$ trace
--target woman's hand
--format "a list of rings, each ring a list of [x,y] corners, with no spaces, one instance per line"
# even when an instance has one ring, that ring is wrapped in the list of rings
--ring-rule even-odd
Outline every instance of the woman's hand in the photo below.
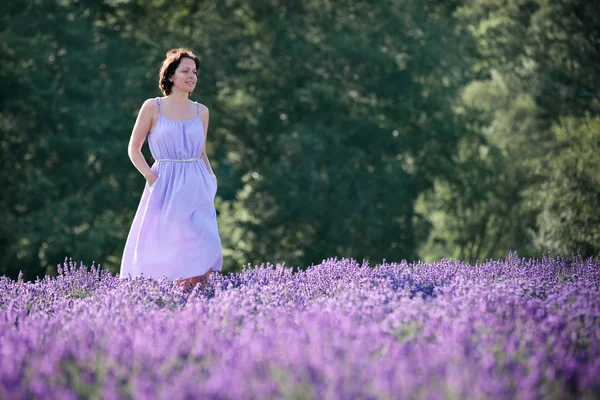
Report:
[[[149,187],[151,187],[158,178],[158,175],[154,174],[152,174],[146,177],[147,182]]]

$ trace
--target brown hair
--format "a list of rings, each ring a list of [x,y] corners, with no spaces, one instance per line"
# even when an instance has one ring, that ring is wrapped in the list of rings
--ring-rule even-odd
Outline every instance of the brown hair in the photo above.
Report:
[[[193,60],[197,69],[199,68],[200,60],[192,51],[185,48],[172,48],[166,54],[166,58],[163,62],[159,74],[159,87],[162,93],[166,96],[170,94],[173,84],[169,79],[174,73],[183,58],[189,58]]]

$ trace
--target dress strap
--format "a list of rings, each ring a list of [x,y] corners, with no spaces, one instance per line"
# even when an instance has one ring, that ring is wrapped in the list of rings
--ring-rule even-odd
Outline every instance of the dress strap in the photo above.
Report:
[[[200,116],[200,109],[199,104],[200,103],[196,102],[197,108],[198,116]]]
[[[162,110],[161,109],[161,101],[160,97],[156,97],[154,100],[154,106],[158,105],[159,110],[159,114],[161,114]]]

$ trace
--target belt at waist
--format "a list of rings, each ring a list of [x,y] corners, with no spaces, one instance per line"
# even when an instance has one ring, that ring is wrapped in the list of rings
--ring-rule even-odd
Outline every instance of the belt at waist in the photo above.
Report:
[[[189,158],[185,159],[157,159],[154,161],[161,162],[189,162],[202,161],[202,159],[200,158]]]

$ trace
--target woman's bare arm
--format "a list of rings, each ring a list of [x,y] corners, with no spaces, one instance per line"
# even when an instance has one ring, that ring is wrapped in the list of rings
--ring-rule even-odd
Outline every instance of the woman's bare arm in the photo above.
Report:
[[[133,164],[138,170],[147,180],[156,176],[146,161],[141,151],[143,145],[151,128],[154,112],[153,99],[148,99],[143,104],[138,114],[131,136],[128,147],[128,154]]]
[[[213,171],[207,156],[206,149],[207,136],[209,120],[209,111],[207,107],[201,104],[200,110],[200,114],[203,122],[204,130],[204,136],[205,138],[201,157],[204,161],[211,175],[216,179],[216,176]]]

